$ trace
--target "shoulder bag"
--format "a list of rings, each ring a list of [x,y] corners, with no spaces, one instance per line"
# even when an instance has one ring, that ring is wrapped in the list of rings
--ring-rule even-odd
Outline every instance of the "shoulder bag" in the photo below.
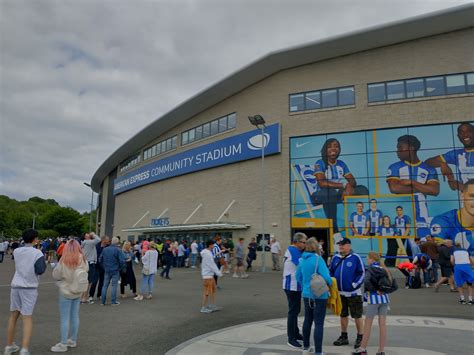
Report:
[[[310,286],[313,293],[318,297],[319,297],[330,290],[326,282],[322,276],[317,273],[318,266],[319,264],[319,260],[322,258],[319,256],[317,256],[317,260],[314,274],[313,274],[310,282]]]

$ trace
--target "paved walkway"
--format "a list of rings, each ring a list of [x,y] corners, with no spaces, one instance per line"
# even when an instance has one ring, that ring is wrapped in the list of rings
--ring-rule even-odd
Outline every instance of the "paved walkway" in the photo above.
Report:
[[[199,314],[201,298],[201,282],[199,269],[173,269],[171,273],[172,280],[157,279],[153,300],[138,302],[127,297],[118,307],[91,305],[82,305],[80,311],[81,322],[77,348],[69,351],[75,354],[164,354],[190,339],[217,331],[221,331],[233,326],[244,327],[253,322],[264,322],[251,332],[263,337],[259,338],[225,334],[219,340],[242,342],[249,348],[248,354],[256,353],[277,354],[292,352],[286,346],[284,317],[287,311],[286,298],[281,289],[281,274],[274,272],[251,274],[249,279],[234,279],[227,276],[218,282],[223,286],[217,295],[218,304],[224,307],[222,311],[210,314]],[[456,349],[457,344],[474,347],[473,337],[455,336],[461,332],[474,332],[474,306],[458,305],[456,294],[450,293],[447,287],[443,287],[438,294],[432,289],[408,290],[402,289],[393,294],[391,316],[405,326],[391,325],[389,331],[391,335],[389,345],[420,349],[420,343],[416,339],[426,339],[428,343],[422,347],[436,351],[450,353],[441,348],[441,341]],[[38,304],[35,310],[33,336],[30,349],[32,354],[50,354],[49,350],[59,339],[58,291],[49,269],[41,279]],[[9,309],[10,282],[13,275],[13,262],[8,258],[0,265],[0,347],[5,347],[5,334]],[[341,350],[330,347],[332,341],[338,334],[337,326],[328,318],[325,337],[325,351],[333,354]],[[452,321],[444,318],[463,318],[469,320],[464,330],[449,331]],[[433,326],[418,322],[416,317],[434,317]],[[226,343],[225,351],[219,350],[220,354],[231,354],[236,344]],[[445,326],[436,329],[436,322],[445,322]],[[402,322],[416,322],[417,327]],[[16,342],[21,341],[21,336],[16,336]],[[16,333],[21,334],[20,323]],[[347,346],[344,353],[351,351]],[[209,350],[204,354],[214,354]],[[140,274],[136,268],[138,280]],[[377,340],[374,334],[373,343]],[[265,335],[270,330],[270,335]]]

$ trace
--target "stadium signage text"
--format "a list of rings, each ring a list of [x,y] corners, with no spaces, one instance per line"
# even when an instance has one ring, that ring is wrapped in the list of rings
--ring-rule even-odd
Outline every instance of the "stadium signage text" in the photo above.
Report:
[[[256,158],[261,157],[261,152],[262,138],[260,130],[253,130],[248,132],[230,137],[222,140],[194,148],[154,162],[119,177],[114,182],[114,195],[148,184],[169,178],[215,167]],[[280,124],[274,124],[269,126],[265,130],[264,140],[265,148],[265,155],[277,154],[281,151],[280,142]]]

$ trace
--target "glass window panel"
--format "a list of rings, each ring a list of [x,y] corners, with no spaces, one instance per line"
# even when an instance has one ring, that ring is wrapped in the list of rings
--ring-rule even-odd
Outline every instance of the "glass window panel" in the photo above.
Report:
[[[192,129],[188,131],[189,133],[189,142],[193,142],[195,139],[195,131],[196,130]]]
[[[470,92],[474,92],[474,73],[468,73],[467,75],[466,73],[467,85],[467,91]]]
[[[339,104],[340,106],[349,105],[354,105],[355,103],[354,87],[348,87],[344,88],[340,88],[338,91],[339,97]]]
[[[149,150],[145,150],[144,153],[144,160],[148,159],[148,156]]]
[[[155,144],[150,150],[150,157],[153,156],[157,155],[156,149],[157,147]]]
[[[236,115],[235,113],[228,115],[228,129],[231,129],[236,127]]]
[[[188,131],[184,132],[182,134],[181,140],[181,144],[184,145],[188,143]]]
[[[331,107],[337,106],[337,91],[336,89],[333,89],[329,90],[323,90],[322,93],[322,108]]]
[[[210,123],[207,123],[202,126],[203,128],[202,137],[204,138],[209,136],[210,134]]]
[[[314,92],[306,93],[305,97],[306,109],[307,110],[317,109],[321,108],[321,94],[318,90],[317,92]]]
[[[166,152],[166,141],[163,141],[159,144],[161,144],[161,151],[162,153]]]
[[[202,126],[200,126],[195,128],[195,140],[203,139],[202,138]]]
[[[407,98],[422,97],[424,96],[424,80],[422,79],[413,79],[409,80],[406,80],[406,92]]]
[[[172,139],[172,149],[176,149],[177,145],[177,136],[173,136]]]
[[[161,144],[157,144],[156,147],[156,152],[157,156],[159,154],[161,154]]]
[[[446,76],[446,80],[447,94],[452,94],[465,93],[466,91],[464,79],[464,74],[459,74],[461,75],[450,75]]]
[[[219,125],[218,124],[218,120],[216,120],[211,122],[211,126],[210,135],[214,135],[218,133],[218,129]]]
[[[427,78],[425,79],[426,85],[426,96],[434,96],[443,95],[445,94],[444,81],[444,77],[430,77],[432,78]]]
[[[220,118],[219,121],[219,132],[223,132],[227,130],[227,116]]]
[[[166,150],[168,151],[172,149],[172,145],[171,138],[170,138],[166,140]]]
[[[371,102],[375,102],[382,101],[386,100],[385,93],[385,84],[383,83],[379,83],[377,84],[372,84],[368,85],[368,101]]]
[[[387,100],[390,100],[401,99],[405,98],[404,85],[404,81],[395,81],[391,82],[386,82],[387,88],[386,86],[387,94]]]
[[[304,94],[297,94],[293,95],[290,95],[290,112],[303,111],[304,109]]]

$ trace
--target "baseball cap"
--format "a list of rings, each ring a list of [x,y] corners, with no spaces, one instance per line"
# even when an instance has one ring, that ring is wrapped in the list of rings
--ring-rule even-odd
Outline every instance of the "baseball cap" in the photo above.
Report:
[[[335,243],[339,245],[351,244],[351,240],[347,238],[342,238],[339,242]]]

